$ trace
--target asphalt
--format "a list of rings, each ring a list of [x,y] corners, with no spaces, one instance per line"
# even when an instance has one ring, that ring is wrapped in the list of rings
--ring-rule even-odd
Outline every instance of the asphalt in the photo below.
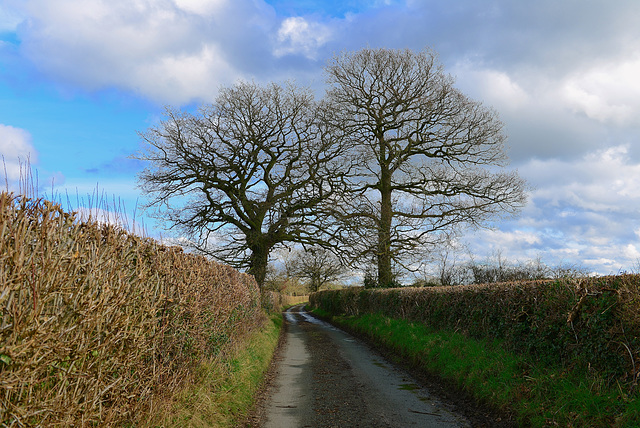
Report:
[[[395,366],[358,339],[333,326],[315,318],[299,305],[289,309],[285,314],[286,330],[283,344],[270,386],[265,396],[260,415],[250,426],[261,426],[266,428],[337,427],[426,427],[471,427],[471,422],[451,406],[442,401],[404,370]]]

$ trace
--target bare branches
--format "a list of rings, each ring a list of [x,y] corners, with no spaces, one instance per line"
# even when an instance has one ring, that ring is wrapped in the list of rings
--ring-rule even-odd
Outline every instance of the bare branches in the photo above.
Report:
[[[491,217],[517,213],[525,201],[524,183],[515,172],[506,171],[505,137],[497,113],[459,92],[431,50],[415,53],[408,50],[366,49],[336,56],[326,67],[328,87],[325,99],[316,104],[309,90],[274,84],[263,86],[244,82],[222,90],[216,102],[193,114],[168,110],[162,123],[141,135],[150,149],[137,158],[150,161],[150,165],[140,176],[143,190],[150,196],[149,207],[157,208],[157,215],[187,237],[195,248],[240,268],[248,268],[262,285],[270,250],[287,242],[330,248],[345,261],[377,259],[379,283],[392,284],[394,266],[408,266],[405,261],[426,246],[433,245],[466,226],[480,226]]]
[[[148,206],[157,208],[157,216],[171,224],[187,237],[195,248],[235,266],[249,269],[262,285],[269,251],[283,242],[322,243],[322,232],[319,205],[339,191],[342,165],[337,157],[342,151],[336,138],[329,139],[330,133],[318,123],[318,118],[326,115],[314,101],[310,91],[289,85],[284,87],[274,84],[264,87],[251,83],[240,83],[230,88],[223,88],[215,104],[203,107],[196,115],[168,110],[162,123],[141,135],[150,148],[139,159],[150,161],[150,165],[140,176],[143,190],[151,197]]]
[[[316,292],[323,286],[333,281],[337,280],[345,274],[346,270],[344,266],[336,256],[330,251],[322,247],[311,247],[306,250],[298,252],[290,264],[290,270],[292,274],[308,280],[310,292]]]
[[[357,52],[338,55],[326,68],[328,84],[327,101],[339,114],[331,124],[350,140],[360,161],[360,166],[350,183],[350,191],[342,203],[343,209],[337,215],[349,223],[343,223],[342,236],[355,247],[354,255],[377,258],[379,282],[384,285],[392,282],[392,259],[398,266],[419,247],[437,242],[439,234],[445,235],[463,226],[479,226],[491,216],[516,213],[525,203],[524,183],[514,172],[504,172],[498,169],[506,164],[505,139],[497,113],[468,98],[453,86],[453,79],[445,74],[434,53],[428,50],[418,53],[407,50],[365,49]],[[362,237],[377,236],[376,245]]]

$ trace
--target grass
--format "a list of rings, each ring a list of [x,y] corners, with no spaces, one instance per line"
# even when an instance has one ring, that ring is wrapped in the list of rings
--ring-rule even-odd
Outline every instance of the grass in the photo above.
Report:
[[[436,331],[422,324],[389,318],[379,314],[367,314],[356,317],[331,316],[327,312],[317,309],[312,311],[320,316],[329,317],[336,323],[366,336],[376,343],[410,360],[419,368],[454,383],[480,400],[498,409],[509,410],[515,414],[519,424],[536,427],[549,426],[588,427],[640,427],[640,400],[627,394],[617,385],[608,385],[602,380],[594,377],[585,369],[578,367],[571,370],[545,366],[530,358],[505,351],[499,343],[475,340],[453,331]]]
[[[274,354],[283,322],[281,314],[273,314],[263,329],[256,332],[247,340],[232,349],[221,358],[201,364],[197,372],[195,382],[169,399],[158,417],[154,418],[150,426],[159,427],[218,427],[222,428],[236,426],[247,414],[253,404],[255,395]]]

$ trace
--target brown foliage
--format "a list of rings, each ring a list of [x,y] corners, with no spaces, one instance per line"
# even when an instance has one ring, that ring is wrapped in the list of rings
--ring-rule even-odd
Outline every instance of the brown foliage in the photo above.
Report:
[[[151,239],[137,237],[116,226],[94,222],[81,222],[54,203],[0,193],[0,424],[10,426],[64,426],[109,425],[136,422],[136,417],[150,411],[156,403],[189,380],[199,360],[222,354],[226,346],[263,322],[259,291],[253,278],[199,256],[184,254],[180,248],[163,246]]]

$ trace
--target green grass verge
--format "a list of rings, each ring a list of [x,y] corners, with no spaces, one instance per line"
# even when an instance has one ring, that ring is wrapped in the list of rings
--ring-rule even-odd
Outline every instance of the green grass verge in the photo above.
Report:
[[[195,382],[170,399],[170,403],[166,410],[152,419],[151,426],[174,427],[222,427],[234,427],[246,416],[254,401],[254,397],[273,356],[283,323],[282,314],[273,314],[262,330],[253,333],[244,343],[237,346],[220,359],[202,363],[198,370]]]
[[[321,316],[330,318],[336,323],[362,334],[391,351],[410,360],[419,368],[453,382],[480,400],[496,408],[513,411],[520,424],[536,427],[549,426],[593,427],[640,427],[640,400],[635,396],[630,397],[617,385],[606,385],[604,381],[593,377],[588,371],[577,368],[570,370],[543,366],[537,361],[505,351],[498,342],[475,340],[458,333],[449,331],[435,331],[422,324],[389,318],[379,314],[367,314],[356,317],[332,316],[324,311],[317,309],[312,311]]]

